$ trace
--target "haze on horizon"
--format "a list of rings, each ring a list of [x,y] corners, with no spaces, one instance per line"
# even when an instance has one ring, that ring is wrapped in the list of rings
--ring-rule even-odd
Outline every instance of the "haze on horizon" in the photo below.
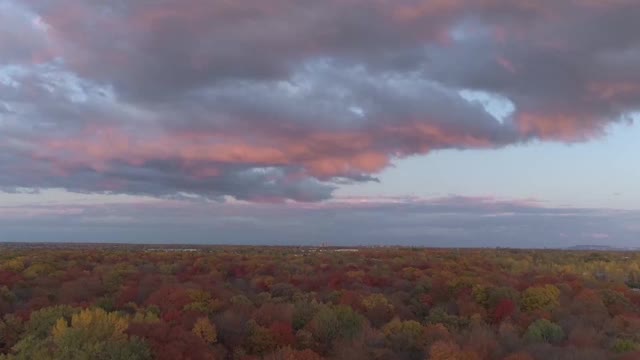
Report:
[[[582,244],[640,247],[640,126],[636,123],[640,112],[640,8],[636,0],[595,1],[549,0],[350,0],[301,1],[287,0],[174,0],[158,1],[0,0],[0,241],[36,241],[185,243],[382,245],[560,247]]]

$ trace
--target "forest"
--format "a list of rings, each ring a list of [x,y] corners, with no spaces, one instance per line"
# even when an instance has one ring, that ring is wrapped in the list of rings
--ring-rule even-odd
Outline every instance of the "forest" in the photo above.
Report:
[[[190,248],[132,245],[46,245],[0,244],[0,360],[149,359],[174,360],[236,359],[301,360],[340,359],[356,360],[387,359],[479,360],[484,359],[524,360],[537,359],[640,359],[640,253],[624,252],[491,249],[363,248],[352,249],[288,247],[195,246]]]

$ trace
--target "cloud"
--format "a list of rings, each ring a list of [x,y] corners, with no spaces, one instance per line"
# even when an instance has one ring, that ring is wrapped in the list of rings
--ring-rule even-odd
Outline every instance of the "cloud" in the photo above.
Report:
[[[25,8],[11,1],[4,0],[0,2],[0,44],[0,66],[9,64],[36,61],[35,55],[40,51],[47,46],[46,38],[41,30],[40,25],[36,17]]]
[[[631,0],[604,2],[500,0],[303,1],[277,0],[236,2],[191,0],[109,2],[68,0],[2,0],[0,16],[0,188],[62,188],[79,192],[138,194],[166,197],[189,195],[218,200],[227,196],[254,201],[318,201],[331,198],[333,189],[345,182],[374,181],[377,174],[400,158],[446,149],[493,149],[534,140],[567,142],[586,141],[604,134],[611,123],[623,121],[640,108],[640,47],[638,18],[640,7]],[[503,117],[496,118],[465,92],[502,100],[514,108]]]
[[[146,200],[132,199],[127,202],[104,204],[73,203],[42,205],[26,204],[0,205],[0,241],[32,241],[87,242],[96,241],[154,243],[249,244],[290,245],[318,245],[324,242],[330,245],[392,245],[442,247],[462,246],[467,247],[504,247],[535,248],[595,244],[618,246],[635,246],[640,232],[636,225],[640,219],[639,211],[613,211],[601,209],[567,208],[548,207],[531,199],[511,200],[485,198],[447,197],[430,199],[418,198],[339,198],[319,203],[267,204],[232,201],[228,203],[186,201],[182,200]]]

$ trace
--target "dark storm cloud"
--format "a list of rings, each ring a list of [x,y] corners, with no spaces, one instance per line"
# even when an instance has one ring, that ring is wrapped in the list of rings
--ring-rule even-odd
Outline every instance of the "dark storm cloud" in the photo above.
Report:
[[[76,192],[121,193],[161,196],[194,195],[217,199],[227,195],[251,201],[316,201],[330,198],[333,189],[342,182],[369,181],[396,159],[443,149],[497,148],[534,139],[569,142],[587,140],[604,132],[609,124],[622,120],[640,107],[640,25],[640,7],[636,1],[548,1],[504,0],[295,1],[291,0],[221,1],[189,0],[144,1],[0,0],[0,188],[64,188]],[[460,96],[462,89],[501,98],[513,104],[514,112],[497,120],[481,106]]]

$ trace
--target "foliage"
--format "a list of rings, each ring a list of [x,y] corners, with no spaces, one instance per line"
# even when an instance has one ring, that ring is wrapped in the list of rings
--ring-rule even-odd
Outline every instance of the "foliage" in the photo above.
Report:
[[[30,335],[14,347],[14,354],[9,358],[22,359],[75,359],[142,360],[151,358],[150,351],[144,342],[136,338],[129,338],[125,331],[128,326],[128,320],[115,313],[108,313],[101,309],[86,309],[72,315],[70,321],[64,316],[67,309],[61,308],[54,308],[41,311],[36,318],[30,321],[29,329]],[[58,319],[50,330],[48,336],[44,336],[43,327],[52,319],[51,315],[59,313],[64,315]]]
[[[302,329],[315,315],[319,309],[319,306],[317,302],[300,301],[295,304],[294,309],[293,318],[292,320],[294,329]]]
[[[426,322],[432,324],[442,324],[451,331],[456,331],[467,326],[470,320],[463,318],[461,318],[455,315],[448,313],[446,309],[442,306],[438,306],[431,309],[426,319]]]
[[[185,305],[184,310],[190,310],[200,312],[204,314],[212,314],[220,310],[223,306],[223,304],[220,300],[214,299],[211,296],[208,292],[201,290],[193,290],[189,292],[189,296],[191,301],[188,305]]]
[[[385,336],[388,346],[397,351],[420,351],[424,346],[424,327],[418,322],[413,320],[405,321],[401,321],[397,319],[394,319],[383,328],[383,332]]]
[[[514,304],[512,300],[506,299],[502,299],[497,305],[494,310],[493,318],[496,323],[500,323],[505,319],[513,315],[516,309],[516,305]]]
[[[362,305],[364,309],[366,317],[371,321],[374,326],[379,326],[390,320],[393,315],[394,311],[394,307],[386,297],[382,294],[376,293],[378,294],[372,294],[366,297],[362,301]]]
[[[458,345],[452,342],[444,341],[438,341],[431,346],[429,353],[429,359],[434,360],[444,360],[455,359],[459,357],[460,349]]]
[[[556,343],[562,341],[565,337],[564,332],[560,326],[546,319],[539,319],[534,322],[528,327],[524,336],[527,340],[535,342],[543,342]]]
[[[93,310],[84,310],[72,316],[70,325],[66,319],[59,319],[52,330],[52,337],[57,349],[55,353],[57,358],[66,359],[122,359],[141,360],[150,358],[150,351],[143,342],[135,338],[130,339],[125,332],[128,326],[128,320],[115,313],[108,313],[100,308]]]
[[[318,354],[309,349],[303,350],[294,350],[289,347],[285,347],[278,350],[265,358],[265,360],[322,360],[323,358]]]
[[[552,309],[559,304],[558,302],[560,291],[556,286],[550,285],[543,286],[539,286],[527,288],[522,295],[521,304],[524,311]]]
[[[336,340],[352,340],[362,331],[363,320],[362,316],[353,311],[350,307],[342,306],[337,306],[333,307],[325,306],[313,317],[311,327],[316,338],[320,343],[329,344]]]
[[[272,333],[266,328],[256,324],[257,323],[253,322],[248,326],[250,327],[249,334],[246,340],[245,345],[246,350],[251,354],[262,355],[262,356],[274,351],[277,346],[275,339]]]
[[[192,332],[206,343],[209,344],[213,344],[217,342],[217,331],[215,326],[210,322],[208,318],[204,317],[200,317],[196,322],[193,327]]]
[[[21,319],[11,314],[9,314],[0,319],[0,354],[8,351],[17,343],[19,339],[19,335],[23,330],[23,324]]]
[[[525,360],[551,358],[584,358],[639,359],[640,329],[640,291],[636,289],[640,276],[640,253],[494,249],[470,250],[386,248],[361,248],[343,252],[333,248],[204,246],[185,251],[173,247],[58,245],[60,246],[0,244],[0,360],[116,359],[203,360],[228,359],[308,359],[364,359],[492,359]]]
[[[631,340],[627,339],[617,339],[614,343],[612,347],[613,351],[617,353],[621,353],[635,351],[639,349],[640,348],[639,344]]]

